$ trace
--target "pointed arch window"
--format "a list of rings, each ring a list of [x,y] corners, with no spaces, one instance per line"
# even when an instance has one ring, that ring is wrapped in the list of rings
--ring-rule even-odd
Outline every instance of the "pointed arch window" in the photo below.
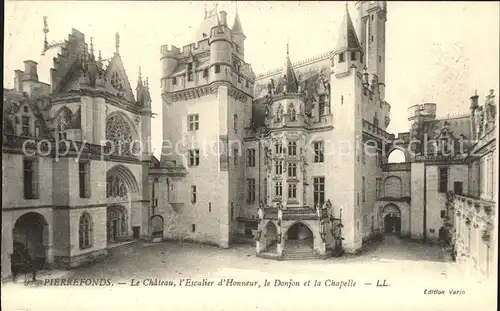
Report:
[[[280,104],[277,110],[276,117],[276,122],[281,122],[283,117],[283,109]]]
[[[41,128],[40,122],[39,120],[35,120],[35,137],[39,137],[40,136],[40,132]]]
[[[128,192],[125,183],[122,179],[117,176],[109,176],[107,177],[106,190],[107,198],[114,197],[126,197]]]
[[[293,105],[291,104],[290,103],[289,112],[289,117],[290,121],[296,121],[297,116],[296,115],[296,111]]]
[[[108,141],[112,151],[115,155],[128,156],[137,156],[139,149],[137,145],[133,140],[132,131],[131,127],[127,121],[121,116],[117,115],[113,115],[108,118],[106,122],[106,140]]]
[[[84,212],[81,216],[79,222],[79,247],[80,249],[84,249],[92,247],[92,220],[90,214],[86,212]]]

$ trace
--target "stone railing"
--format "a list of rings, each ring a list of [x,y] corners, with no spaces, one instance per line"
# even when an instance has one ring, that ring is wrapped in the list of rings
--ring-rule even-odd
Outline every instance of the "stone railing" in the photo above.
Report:
[[[390,140],[394,138],[394,135],[388,133],[384,130],[365,120],[363,120],[363,130],[364,132],[374,136],[383,140]]]
[[[493,268],[494,262],[490,250],[495,243],[491,240],[495,239],[494,231],[495,223],[494,216],[496,212],[495,202],[486,201],[466,196],[449,193],[447,202],[448,208],[452,210],[450,214],[453,222],[453,230],[452,237],[454,249],[456,253],[456,260],[463,263],[469,263],[472,269],[476,270],[481,275],[488,276]],[[475,266],[474,262],[483,263]],[[480,249],[486,249],[486,251],[480,251]]]
[[[3,137],[2,147],[5,147],[22,150],[24,145],[24,149],[35,151],[41,156],[68,156],[82,154],[93,154],[97,155],[102,154],[109,155],[111,150],[110,146],[90,144],[78,141],[64,140],[50,140],[45,138],[35,137],[20,136],[8,134],[4,134]]]
[[[389,202],[393,201],[394,202],[405,202],[410,203],[411,201],[411,197],[409,196],[402,196],[400,197],[382,197],[377,199],[377,201],[382,201]]]
[[[319,219],[318,212],[311,208],[305,207],[300,208],[286,209],[282,209],[282,220],[292,220],[296,219],[298,220],[303,219],[301,220],[312,219]],[[263,219],[278,219],[278,208],[267,208],[263,209]]]
[[[389,171],[410,171],[411,169],[411,163],[409,162],[405,163],[386,163],[382,165],[382,169],[384,172]]]
[[[317,219],[318,217],[317,211],[313,209],[306,207],[301,207],[303,208],[291,209],[287,209],[283,210],[283,219],[287,220],[288,219]]]
[[[170,167],[167,167],[149,168],[149,175],[156,176],[180,177],[184,176],[188,173],[187,172],[186,168],[182,166],[174,166]]]

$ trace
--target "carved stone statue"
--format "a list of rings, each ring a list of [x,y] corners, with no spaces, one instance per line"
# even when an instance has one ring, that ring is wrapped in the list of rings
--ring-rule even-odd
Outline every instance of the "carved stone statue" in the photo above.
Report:
[[[494,123],[496,115],[496,106],[494,100],[495,95],[491,89],[489,95],[486,96],[486,101],[484,107],[484,114],[485,112],[484,121],[487,123],[493,122]],[[485,131],[491,129],[487,127],[489,126],[485,126]]]
[[[483,111],[483,107],[479,107],[476,112],[475,117],[475,122],[477,138],[478,138],[482,137],[484,125],[484,118]]]

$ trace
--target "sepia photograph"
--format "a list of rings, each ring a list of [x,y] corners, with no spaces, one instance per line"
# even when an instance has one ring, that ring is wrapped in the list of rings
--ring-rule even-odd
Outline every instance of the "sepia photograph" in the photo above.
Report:
[[[498,237],[498,100],[500,68],[500,6],[499,2],[305,1],[6,1],[4,7],[4,40],[2,150],[2,311],[188,310],[318,310],[497,310]]]

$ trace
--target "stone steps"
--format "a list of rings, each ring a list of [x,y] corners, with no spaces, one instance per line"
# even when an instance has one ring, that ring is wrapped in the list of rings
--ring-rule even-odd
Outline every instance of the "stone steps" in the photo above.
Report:
[[[315,253],[311,250],[302,250],[300,251],[294,251],[284,252],[283,255],[282,259],[285,260],[305,260],[318,259],[322,259],[325,257]]]

